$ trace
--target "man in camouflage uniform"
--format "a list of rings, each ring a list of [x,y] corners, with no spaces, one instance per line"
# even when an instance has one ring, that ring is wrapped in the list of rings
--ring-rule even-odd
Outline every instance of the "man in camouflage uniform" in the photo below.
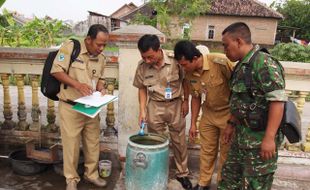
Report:
[[[133,85],[138,88],[138,92],[140,109],[139,119],[140,125],[143,121],[148,123],[148,132],[160,134],[165,134],[168,125],[172,148],[174,154],[174,158],[177,169],[176,179],[181,183],[184,189],[191,189],[192,185],[188,177],[189,172],[187,164],[188,160],[187,148],[185,132],[185,117],[188,112],[188,90],[183,88],[183,84],[184,74],[182,68],[177,64],[169,53],[160,48],[160,41],[156,35],[143,35],[138,42],[138,46],[142,59],[138,64],[134,80]]]
[[[252,82],[251,89],[247,89],[246,80],[246,70],[249,64],[249,60],[260,47],[252,45],[250,29],[245,23],[239,22],[227,27],[222,34],[222,40],[225,53],[230,60],[238,62],[234,70],[233,76],[230,82],[231,93],[230,102],[232,117],[229,121],[230,125],[225,129],[225,142],[231,141],[232,132],[235,131],[235,135],[226,161],[223,167],[222,174],[222,180],[217,189],[224,190],[236,190],[245,189],[266,190],[271,189],[274,173],[277,167],[278,149],[283,139],[283,135],[278,130],[283,115],[284,107],[284,102],[288,99],[285,95],[285,83],[282,66],[268,54],[261,52],[257,53],[253,60],[251,71]],[[263,117],[264,113],[269,117]]]
[[[196,125],[199,112],[202,106],[202,115],[199,127],[200,138],[201,142],[200,159],[200,174],[198,183],[194,188],[194,190],[206,190],[210,189],[211,180],[214,170],[218,154],[220,152],[217,178],[220,182],[222,165],[226,159],[229,148],[229,144],[225,143],[223,139],[224,130],[227,126],[227,122],[230,118],[229,99],[230,94],[229,83],[232,71],[232,64],[224,54],[218,53],[208,53],[203,56],[199,50],[190,41],[184,40],[177,43],[174,49],[175,58],[184,69],[186,73],[185,81],[189,83],[190,92],[192,96],[191,105],[191,126],[189,132],[190,138],[195,138],[198,132]],[[203,102],[201,107],[201,101]]]

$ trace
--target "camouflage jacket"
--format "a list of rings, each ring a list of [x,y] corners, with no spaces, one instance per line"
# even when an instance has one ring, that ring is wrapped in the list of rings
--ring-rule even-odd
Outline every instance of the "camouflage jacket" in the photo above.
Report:
[[[250,96],[245,84],[245,70],[249,63],[249,62],[255,51],[259,50],[259,46],[255,46],[237,65],[234,70],[234,74],[230,81],[230,87],[231,91],[230,104],[231,113],[240,121],[246,119],[253,110],[253,105],[258,108],[265,111],[267,114],[269,106],[269,102],[274,101],[286,101],[287,99],[285,92],[285,84],[283,67],[272,57],[268,53],[259,52],[256,56],[253,61],[251,73],[252,77],[252,84],[251,89],[253,97]],[[241,125],[238,125],[236,131],[236,143],[243,148],[259,148],[265,133],[265,130],[259,131],[254,131],[247,126],[241,121]],[[257,121],[261,120],[263,118],[257,118]]]

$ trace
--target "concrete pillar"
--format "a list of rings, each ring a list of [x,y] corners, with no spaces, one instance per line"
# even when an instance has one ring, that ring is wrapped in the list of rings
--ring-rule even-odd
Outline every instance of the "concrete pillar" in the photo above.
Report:
[[[2,124],[1,129],[13,129],[15,126],[16,124],[13,120],[12,122],[13,114],[11,108],[11,101],[9,89],[9,82],[10,84],[9,77],[11,75],[7,74],[1,74],[1,78],[3,86],[3,95],[4,93],[3,100],[3,112],[5,120]]]
[[[40,116],[41,118],[41,113],[39,105],[38,86],[39,88],[39,75],[31,75],[31,79],[32,95],[32,109],[31,113],[32,121],[33,121],[29,127],[30,131],[36,131],[40,132],[41,130],[41,121]]]
[[[106,129],[104,131],[104,136],[114,136],[115,132],[114,126],[115,124],[114,104],[114,102],[112,102],[107,105],[106,123]],[[115,80],[114,79],[110,81],[107,81],[107,94],[113,95],[114,89]]]
[[[55,110],[55,102],[53,100],[49,99],[47,99],[47,114],[46,116],[48,124],[47,125],[45,128],[45,131],[48,132],[59,132],[59,125],[58,127],[55,123],[56,119]]]
[[[24,79],[25,75],[23,74],[18,74],[16,75],[15,75],[17,83],[18,95],[18,111],[17,113],[19,121],[16,129],[19,130],[25,131],[28,130],[29,124],[26,122],[27,116],[25,101],[24,88]]]

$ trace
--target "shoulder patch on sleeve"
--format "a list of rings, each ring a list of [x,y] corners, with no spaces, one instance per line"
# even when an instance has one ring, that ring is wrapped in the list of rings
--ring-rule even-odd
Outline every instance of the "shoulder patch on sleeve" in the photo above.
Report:
[[[213,62],[216,63],[224,65],[227,65],[227,59],[223,58],[221,58],[217,57],[213,59]]]
[[[65,54],[63,53],[59,53],[58,60],[59,61],[61,62],[65,60]]]
[[[68,40],[66,41],[65,41],[61,47],[60,46],[59,52],[65,54],[63,55],[67,55],[71,54],[71,52],[73,49],[73,42],[69,40]]]

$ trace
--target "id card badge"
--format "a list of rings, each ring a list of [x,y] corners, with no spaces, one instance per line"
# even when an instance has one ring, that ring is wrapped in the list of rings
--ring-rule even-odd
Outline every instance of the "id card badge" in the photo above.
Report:
[[[91,82],[92,82],[92,87],[95,92],[96,88],[96,82],[93,78]]]
[[[172,91],[171,87],[167,86],[169,87],[166,87],[165,92],[165,99],[169,100],[172,99]]]
[[[203,103],[206,99],[206,93],[204,92],[202,92],[201,96],[201,100]]]
[[[206,101],[207,90],[205,89],[204,88],[201,92],[201,100],[202,102]]]

